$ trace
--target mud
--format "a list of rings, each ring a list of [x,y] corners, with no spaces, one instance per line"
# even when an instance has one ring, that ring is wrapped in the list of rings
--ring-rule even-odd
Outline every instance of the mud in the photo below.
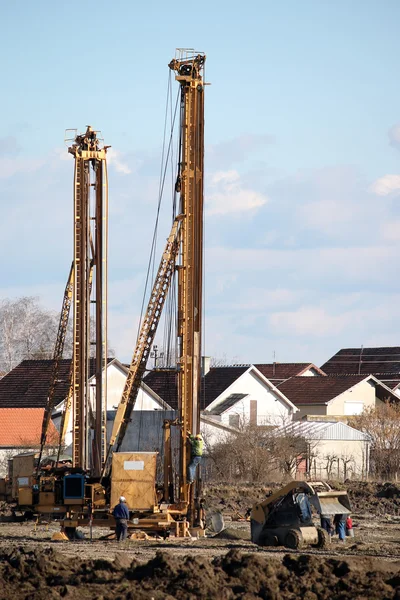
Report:
[[[36,527],[34,522],[16,523],[0,522],[0,600],[51,600],[57,598],[104,599],[219,598],[223,599],[240,598],[290,599],[345,598],[400,599],[400,517],[398,512],[399,488],[394,484],[347,484],[354,507],[353,519],[355,538],[348,538],[344,545],[334,538],[326,550],[306,547],[289,555],[284,547],[260,548],[249,542],[250,526],[244,515],[253,502],[263,497],[276,486],[263,487],[245,486],[238,488],[220,485],[208,490],[206,497],[208,508],[222,510],[227,528],[215,537],[157,540],[129,540],[121,544],[100,539],[110,530],[94,528],[91,542],[89,529],[82,529],[86,539],[73,542],[55,542],[51,536],[60,529],[55,521]]]
[[[386,515],[395,516],[400,516],[400,487],[393,483],[360,482],[350,481],[342,482],[330,481],[331,488],[339,490],[347,490],[354,514],[381,516]],[[272,483],[264,486],[251,484],[232,485],[228,484],[209,485],[206,490],[206,504],[209,509],[218,510],[224,513],[231,513],[234,518],[245,517],[247,512],[253,504],[266,496],[283,485],[282,483]]]
[[[53,600],[61,598],[86,600],[90,598],[105,599],[176,599],[181,600],[201,598],[224,600],[262,598],[274,600],[303,598],[304,600],[325,599],[382,599],[400,598],[400,564],[391,564],[377,568],[372,559],[346,560],[300,555],[296,556],[287,554],[279,561],[269,557],[246,554],[233,550],[210,561],[203,557],[189,556],[180,559],[159,551],[154,558],[143,564],[124,555],[117,555],[113,562],[105,560],[78,560],[66,557],[52,548],[41,549],[16,548],[0,554],[0,599],[5,600]]]

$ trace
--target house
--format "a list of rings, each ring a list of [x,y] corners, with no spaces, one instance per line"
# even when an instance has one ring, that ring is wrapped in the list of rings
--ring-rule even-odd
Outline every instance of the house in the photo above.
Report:
[[[278,385],[291,377],[298,376],[326,376],[325,372],[312,363],[285,363],[273,362],[275,363],[263,364],[255,364],[254,366],[275,385]]]
[[[44,408],[32,407],[21,407],[17,408],[9,407],[0,407],[0,476],[3,477],[7,474],[8,468],[8,460],[13,456],[23,451],[32,451],[38,448],[40,443],[42,425],[44,413]],[[52,422],[50,422],[48,432],[48,440],[53,445],[57,445],[58,441],[58,432]]]
[[[293,377],[279,385],[278,388],[298,409],[295,415],[295,420],[299,420],[307,416],[308,418],[317,417],[323,418],[348,416],[361,414],[364,409],[373,408],[382,401],[386,399],[398,401],[398,398],[391,389],[372,375],[343,375],[341,376],[311,377]]]
[[[238,427],[240,423],[249,422],[259,425],[277,425],[292,419],[294,413],[297,409],[291,401],[254,365],[245,365],[241,366],[221,367],[211,368],[203,375],[200,398],[200,406],[204,415],[227,426]],[[178,409],[177,384],[177,374],[175,370],[169,369],[151,371],[144,379],[144,382],[174,409]]]
[[[0,409],[18,409],[18,420],[24,422],[31,418],[31,413],[26,409],[40,409],[42,415],[47,403],[53,365],[53,360],[25,360],[16,367],[0,380]],[[107,365],[107,410],[115,409],[121,398],[128,371],[127,367],[115,358],[109,358]],[[62,359],[60,363],[54,398],[54,411],[52,417],[52,422],[59,430],[64,403],[69,391],[71,359]],[[140,389],[134,410],[163,410],[171,408],[149,388],[144,383]],[[96,378],[95,377],[95,361],[91,358],[89,366],[91,375],[90,382],[93,407],[95,403],[94,399]],[[70,421],[67,427],[67,433],[65,442],[68,447],[72,441],[72,414],[70,414]],[[10,420],[10,427],[14,429],[18,437],[18,423]],[[35,416],[35,421],[40,420],[39,435],[41,428],[41,420]]]
[[[400,347],[382,347],[362,348],[348,348],[340,350],[324,364],[321,368],[327,375],[348,375],[352,374],[365,375],[371,374],[388,386],[393,389],[399,386],[400,382]]]
[[[297,476],[303,478],[305,473],[315,479],[348,478],[365,477],[369,471],[370,448],[371,442],[369,436],[343,423],[335,421],[312,422],[304,421],[296,421],[275,431],[276,435],[299,437],[305,439],[308,449],[307,461],[299,466]]]

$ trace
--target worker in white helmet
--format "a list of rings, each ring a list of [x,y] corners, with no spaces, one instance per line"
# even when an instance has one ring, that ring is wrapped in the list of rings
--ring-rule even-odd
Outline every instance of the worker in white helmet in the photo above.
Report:
[[[116,521],[116,536],[118,541],[124,541],[127,537],[127,526],[130,515],[129,514],[129,510],[124,496],[119,497],[119,503],[114,507],[113,511],[113,515]]]

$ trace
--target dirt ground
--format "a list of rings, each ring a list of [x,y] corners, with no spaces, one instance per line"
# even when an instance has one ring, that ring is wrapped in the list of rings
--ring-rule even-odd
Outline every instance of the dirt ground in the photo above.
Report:
[[[207,504],[211,510],[219,509],[225,516],[226,528],[219,536],[195,539],[131,540],[120,543],[100,540],[109,530],[94,529],[93,540],[89,541],[89,532],[84,530],[85,539],[73,542],[52,541],[51,536],[60,529],[56,522],[36,527],[33,522],[17,523],[0,522],[0,600],[22,599],[37,600],[59,598],[137,599],[146,598],[242,598],[295,599],[313,600],[320,598],[400,598],[400,491],[397,487],[372,484],[348,484],[349,493],[354,509],[353,518],[355,539],[347,538],[345,545],[334,539],[327,550],[308,548],[295,552],[282,548],[260,548],[250,543],[249,521],[238,521],[254,501],[264,497],[270,488],[215,486],[207,490]]]

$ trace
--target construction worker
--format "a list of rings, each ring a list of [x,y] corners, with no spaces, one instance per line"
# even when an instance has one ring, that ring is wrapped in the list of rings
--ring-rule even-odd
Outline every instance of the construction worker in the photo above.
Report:
[[[332,520],[331,515],[325,514],[321,514],[320,517],[322,530],[323,528],[328,534],[330,538],[330,540],[333,532]]]
[[[346,515],[340,514],[336,514],[334,517],[335,532],[337,533],[340,541],[344,543],[345,543],[346,531]]]
[[[119,499],[119,503],[115,506],[113,511],[113,515],[116,521],[116,533],[117,541],[124,541],[127,537],[127,523],[129,519],[129,510],[127,506],[125,497],[121,496]]]
[[[188,466],[188,473],[187,475],[188,483],[193,483],[195,478],[196,474],[197,465],[200,464],[203,452],[204,442],[201,434],[200,433],[195,436],[193,436],[189,431],[188,435],[188,439],[191,446],[191,460]]]

